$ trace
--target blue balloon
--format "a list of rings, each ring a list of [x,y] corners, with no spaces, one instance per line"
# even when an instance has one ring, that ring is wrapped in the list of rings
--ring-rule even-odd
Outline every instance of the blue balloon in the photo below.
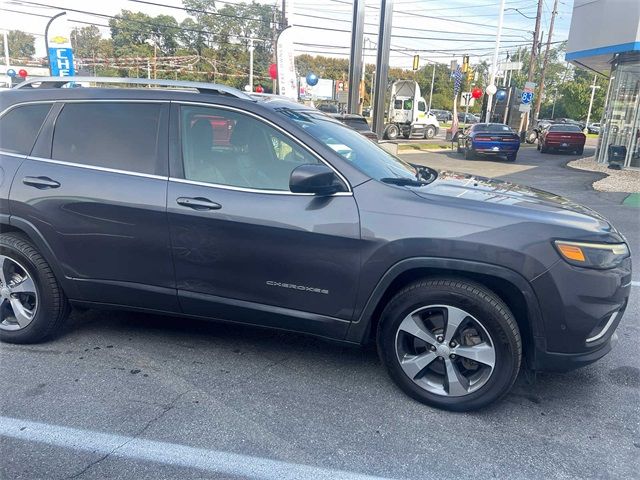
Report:
[[[498,90],[496,93],[496,98],[498,101],[502,101],[506,99],[507,95],[507,91],[505,90]]]
[[[15,70],[13,69],[8,69],[6,73],[8,76],[12,78],[16,76],[17,74]]]
[[[306,83],[310,86],[315,86],[318,82],[319,79],[318,78],[314,73],[308,73],[306,77]]]

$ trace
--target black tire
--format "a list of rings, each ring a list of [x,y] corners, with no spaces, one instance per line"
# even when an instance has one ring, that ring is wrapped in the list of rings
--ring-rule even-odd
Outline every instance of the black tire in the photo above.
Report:
[[[467,148],[465,145],[464,152],[464,158],[467,160],[471,160],[475,158],[475,151],[471,148]]]
[[[535,142],[538,138],[538,132],[534,130],[531,130],[526,133],[525,139],[526,143],[531,144],[535,143]]]
[[[35,283],[38,302],[34,317],[28,325],[18,330],[10,330],[0,329],[0,341],[11,343],[27,344],[41,342],[60,332],[65,321],[69,316],[71,309],[69,302],[57,281],[49,265],[24,235],[17,233],[0,234],[0,254],[16,262],[25,269]]]
[[[544,154],[548,153],[548,149],[546,147],[542,146],[540,146],[540,150],[539,148],[540,153]]]
[[[436,134],[436,130],[434,126],[433,126],[430,125],[426,127],[425,132],[424,138],[426,139],[430,139],[434,138]]]
[[[457,153],[463,153],[463,150],[459,143],[457,143]]]
[[[386,127],[386,128],[384,132],[384,138],[391,140],[395,140],[399,137],[400,132],[399,128],[395,125],[391,124]]]
[[[379,355],[389,374],[399,388],[416,400],[434,407],[455,411],[468,411],[482,408],[500,399],[508,393],[516,379],[520,368],[522,355],[522,341],[515,318],[503,301],[491,291],[479,284],[465,279],[447,278],[432,278],[413,283],[397,293],[387,305],[382,313],[377,333],[377,343]],[[400,364],[396,351],[397,333],[400,325],[409,314],[417,309],[431,305],[447,305],[462,309],[480,320],[493,341],[495,352],[495,365],[486,382],[478,389],[462,396],[449,396],[430,392],[420,386],[405,373]]]
[[[517,154],[509,154],[511,155],[507,155],[506,160],[509,162],[515,162],[517,158]]]
[[[579,155],[580,156],[584,154],[584,148],[585,147],[581,148],[576,151],[576,155]]]

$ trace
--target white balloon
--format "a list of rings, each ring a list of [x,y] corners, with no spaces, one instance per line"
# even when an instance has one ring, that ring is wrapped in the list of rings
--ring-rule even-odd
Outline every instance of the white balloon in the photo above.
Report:
[[[488,86],[487,85],[486,92],[489,95],[495,95],[495,94],[497,91],[497,87],[493,84],[492,84]]]
[[[252,90],[250,85],[245,85],[244,90],[247,92],[251,92],[251,90]]]

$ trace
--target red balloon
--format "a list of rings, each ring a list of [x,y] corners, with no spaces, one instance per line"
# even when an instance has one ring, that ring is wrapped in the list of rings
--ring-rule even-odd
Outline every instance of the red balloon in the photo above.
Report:
[[[18,73],[18,75],[22,78],[26,78],[28,76],[28,72],[24,69],[20,69]]]
[[[276,79],[277,77],[277,65],[274,63],[269,66],[269,75],[271,79]]]
[[[477,87],[474,87],[471,92],[471,94],[474,99],[479,99],[481,96],[482,98],[483,93],[481,89]]]
[[[258,85],[255,90],[258,93],[262,93],[264,92],[264,88],[260,85]]]

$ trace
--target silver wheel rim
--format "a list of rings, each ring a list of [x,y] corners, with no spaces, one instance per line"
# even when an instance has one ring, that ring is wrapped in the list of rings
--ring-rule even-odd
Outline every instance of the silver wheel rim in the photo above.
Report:
[[[481,322],[466,311],[447,305],[430,305],[415,310],[404,318],[397,331],[395,345],[397,360],[404,373],[417,385],[428,392],[445,397],[458,397],[468,395],[482,388],[492,375],[496,362],[495,345],[488,332]]]
[[[36,314],[38,306],[38,297],[36,285],[30,274],[21,264],[9,257],[0,255],[0,329],[10,331],[20,330],[27,327],[33,320]]]

